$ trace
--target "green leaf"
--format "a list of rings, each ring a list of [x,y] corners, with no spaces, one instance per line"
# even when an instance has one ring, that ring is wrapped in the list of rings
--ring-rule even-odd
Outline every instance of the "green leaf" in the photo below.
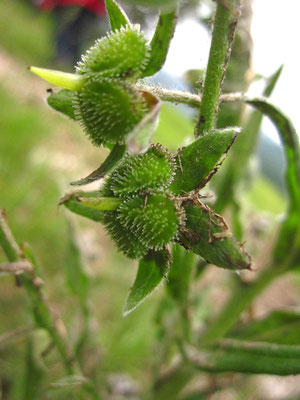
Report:
[[[73,91],[67,90],[68,89],[63,89],[56,92],[53,92],[48,96],[47,101],[49,105],[50,106],[57,111],[65,115],[70,118],[75,120],[76,119],[73,106],[73,95],[74,95]]]
[[[274,257],[277,263],[286,260],[286,255],[289,254],[290,260],[287,267],[292,268],[299,265],[300,257],[300,168],[300,154],[299,137],[292,123],[287,116],[284,115],[283,112],[262,98],[255,98],[253,99],[247,99],[246,102],[261,111],[263,114],[268,116],[277,128],[280,138],[284,148],[286,161],[286,170],[285,179],[289,202],[289,206],[287,216],[282,226],[274,251]]]
[[[247,373],[264,374],[283,375],[281,376],[300,374],[300,346],[290,345],[280,345],[261,342],[246,342],[228,339],[224,339],[219,341],[214,345],[207,348],[204,348],[199,351],[191,347],[187,349],[186,353],[187,359],[197,368],[209,372],[234,372]]]
[[[79,200],[83,197],[93,197],[100,192],[92,192],[88,193],[84,192],[76,192],[66,196],[60,200],[60,205],[63,205],[72,212],[97,222],[102,222],[104,215],[103,211],[92,208],[87,206]]]
[[[179,244],[175,243],[173,247],[172,256],[172,263],[171,263],[167,281],[166,288],[176,302],[177,301],[182,307],[186,304],[188,296],[190,279],[191,279],[192,270],[195,262],[195,254],[184,249]]]
[[[138,306],[148,297],[149,297],[162,281],[166,274],[168,269],[169,263],[169,254],[167,250],[163,250],[161,251],[149,251],[147,255],[141,260],[140,259],[137,275],[133,286],[130,292],[123,311],[123,315],[126,316],[131,312]]]
[[[255,98],[253,99],[247,99],[246,102],[262,112],[265,115],[269,117],[276,127],[285,150],[287,164],[286,175],[286,183],[289,196],[291,209],[300,211],[300,155],[299,138],[293,125],[287,116],[285,116],[283,112],[263,98]]]
[[[281,344],[290,345],[298,345],[300,342],[300,314],[298,313],[276,310],[265,317],[240,327],[236,328],[232,331],[228,333],[227,337],[240,340],[253,341],[257,341]]]
[[[179,243],[187,249],[191,250],[202,257],[208,262],[217,266],[228,269],[235,270],[250,269],[251,259],[240,243],[231,235],[223,219],[212,211],[208,206],[199,202],[199,203],[185,205],[186,223],[185,229],[180,232],[179,239]]]
[[[119,30],[122,27],[124,27],[128,25],[130,26],[131,25],[129,20],[127,16],[121,7],[113,0],[105,0],[106,7],[109,18],[111,29],[113,31]]]
[[[258,137],[263,116],[261,112],[257,110],[253,110],[246,122],[246,123],[236,141],[235,145],[232,150],[229,158],[222,169],[221,173],[216,176],[215,186],[217,200],[214,207],[217,213],[221,213],[226,207],[231,200],[235,198],[235,190],[236,186],[243,177],[245,177],[245,169],[249,162],[251,156],[255,150]],[[267,79],[267,85],[263,93],[266,96],[270,96],[280,76],[282,70],[281,66],[272,76]]]
[[[98,169],[94,171],[86,177],[81,179],[77,181],[71,182],[71,185],[76,186],[86,185],[102,178],[116,166],[116,165],[122,158],[126,152],[126,146],[124,145],[117,144],[113,146],[113,148],[108,156]]]
[[[159,71],[162,67],[165,62],[170,44],[173,37],[177,21],[177,8],[167,13],[161,13],[158,20],[155,32],[150,44],[151,49],[148,61],[142,76],[149,76],[153,75]]]
[[[203,136],[199,137],[191,144],[179,152],[176,158],[177,170],[174,180],[170,186],[170,190],[175,194],[184,194],[192,190],[202,188],[218,170],[218,168],[222,163],[226,155],[233,143],[240,129],[236,127],[219,130],[214,130]],[[223,155],[223,159],[218,164],[218,162]]]

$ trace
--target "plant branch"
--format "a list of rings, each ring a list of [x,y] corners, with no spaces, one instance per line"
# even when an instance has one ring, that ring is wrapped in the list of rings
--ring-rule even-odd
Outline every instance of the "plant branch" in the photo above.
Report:
[[[76,374],[83,375],[78,366],[74,364],[74,357],[71,353],[63,336],[60,328],[62,321],[55,318],[48,303],[45,298],[42,288],[43,281],[37,276],[35,267],[36,261],[29,262],[25,257],[26,249],[22,250],[18,245],[8,225],[4,210],[0,210],[0,243],[7,257],[11,263],[7,264],[2,264],[2,267],[14,265],[12,266],[16,268],[22,265],[24,274],[20,275],[19,279],[22,285],[26,290],[31,302],[33,316],[37,327],[43,328],[47,331],[57,350],[61,358],[67,374],[71,375]],[[93,395],[94,400],[100,398],[91,382],[87,382],[82,386],[86,391]],[[25,264],[26,266],[24,271]]]
[[[238,19],[240,15],[241,0],[227,0],[225,5],[225,0],[218,0],[215,18],[210,51],[205,80],[202,100],[200,108],[199,120],[195,128],[195,136],[203,135],[213,129],[214,127],[219,105],[219,98],[225,75],[231,51],[231,47],[233,40]]]
[[[44,295],[41,289],[41,279],[36,274],[31,264],[30,272],[28,275],[20,276],[20,280],[27,292],[31,300],[34,317],[38,326],[45,328],[56,345],[65,367],[66,371],[70,374],[74,373],[70,357],[69,352],[59,331],[58,331],[56,323],[49,306],[45,300]],[[1,210],[0,215],[0,243],[8,259],[15,265],[19,263],[30,263],[26,260],[25,260],[21,250],[17,244],[13,236],[7,223],[4,210]]]
[[[199,109],[202,99],[202,95],[193,94],[186,91],[171,90],[158,87],[143,85],[139,84],[138,88],[142,90],[149,91],[158,96],[161,100],[166,101],[177,104],[177,103],[184,104],[194,108]],[[230,93],[226,94],[221,94],[219,98],[220,103],[224,102],[228,103],[229,102],[244,101],[245,97],[242,93]]]
[[[32,266],[28,261],[24,260],[24,261],[13,262],[9,263],[1,263],[0,266],[0,273],[9,273],[17,275],[21,274],[25,272],[31,272],[33,271],[33,267]]]

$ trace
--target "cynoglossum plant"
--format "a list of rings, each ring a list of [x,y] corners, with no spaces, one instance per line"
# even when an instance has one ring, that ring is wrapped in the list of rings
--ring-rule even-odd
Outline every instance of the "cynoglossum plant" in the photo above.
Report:
[[[129,313],[157,287],[169,272],[170,280],[166,282],[168,291],[177,304],[183,328],[180,337],[172,337],[180,346],[181,360],[164,381],[163,387],[181,376],[183,385],[198,369],[211,372],[230,371],[283,374],[299,373],[299,349],[269,346],[267,335],[266,343],[237,343],[235,333],[230,331],[245,308],[274,278],[296,267],[299,263],[299,223],[300,219],[299,200],[299,144],[292,124],[280,111],[263,99],[252,99],[240,94],[220,94],[241,4],[237,0],[218,1],[210,54],[202,95],[146,87],[140,79],[158,72],[164,62],[176,22],[176,11],[170,10],[160,15],[155,33],[150,43],[130,23],[124,13],[113,0],[106,0],[113,33],[97,43],[80,63],[74,75],[32,68],[32,71],[65,89],[49,95],[48,103],[55,109],[80,122],[95,145],[107,145],[111,151],[104,163],[90,175],[75,183],[82,184],[105,177],[105,181],[99,190],[92,192],[75,192],[60,200],[69,210],[103,224],[118,248],[128,257],[139,260],[138,273],[124,309],[125,314]],[[208,262],[227,269],[241,270],[250,268],[250,259],[243,246],[234,239],[224,218],[206,204],[204,196],[201,191],[216,172],[235,141],[240,128],[215,129],[219,103],[224,100],[247,103],[269,116],[278,128],[285,150],[287,162],[286,180],[290,203],[269,267],[251,284],[237,284],[231,299],[213,323],[209,324],[203,334],[193,332],[188,310],[188,294],[195,253]],[[195,130],[196,138],[192,143],[173,154],[158,144],[149,146],[151,129],[159,109],[159,99],[184,103],[201,110]],[[176,393],[167,397],[160,394],[158,388],[155,398],[174,398]],[[120,42],[135,54],[127,55]],[[230,341],[216,341],[226,335],[230,335]],[[288,242],[283,239],[286,234]]]
[[[116,3],[108,1],[108,10],[111,17],[112,33],[97,42],[82,58],[75,69],[77,74],[73,75],[34,68],[30,69],[42,77],[67,89],[74,90],[73,94],[66,94],[65,90],[51,95],[49,103],[57,109],[78,120],[95,145],[114,144],[116,149],[122,149],[101,176],[113,169],[107,177],[103,187],[94,199],[77,199],[82,207],[101,210],[105,227],[119,249],[130,258],[140,259],[150,252],[165,251],[167,245],[172,242],[177,242],[205,258],[209,262],[224,268],[235,269],[250,269],[250,258],[241,245],[233,237],[225,221],[199,199],[199,190],[203,188],[217,170],[222,156],[227,153],[234,141],[239,129],[231,128],[221,131],[212,131],[197,139],[187,147],[172,155],[161,146],[153,145],[145,152],[150,138],[141,119],[149,126],[149,113],[152,121],[151,108],[158,108],[158,102],[152,93],[141,89],[136,83],[138,79],[155,73],[163,64],[174,29],[176,18],[176,11],[161,15],[152,41],[148,44],[144,35],[132,26]],[[123,156],[127,145],[132,151],[132,139],[136,144],[141,135],[147,139],[143,146],[137,147],[145,153],[140,155],[128,154]],[[202,223],[193,224],[194,212]],[[68,197],[64,202],[66,206],[70,200]],[[166,44],[158,48],[158,43]],[[75,194],[71,198],[74,203]]]

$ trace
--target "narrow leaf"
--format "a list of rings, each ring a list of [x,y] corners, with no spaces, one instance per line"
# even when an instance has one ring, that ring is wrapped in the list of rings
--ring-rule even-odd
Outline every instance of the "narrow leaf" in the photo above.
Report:
[[[265,317],[252,322],[243,326],[236,328],[227,335],[228,337],[240,340],[254,341],[258,341],[289,345],[298,345],[300,342],[300,315],[299,313],[276,310]]]
[[[166,274],[168,269],[169,263],[169,254],[167,250],[163,250],[158,252],[151,250],[141,261],[140,259],[137,275],[133,286],[130,292],[123,311],[123,315],[126,316],[131,312],[138,306],[148,297],[149,297],[162,281]]]
[[[291,208],[300,211],[300,155],[299,138],[292,123],[286,115],[280,110],[263,98],[256,98],[252,99],[247,99],[246,102],[262,112],[263,114],[268,116],[277,128],[280,137],[285,150],[287,164],[286,175],[286,180],[287,190],[289,195]]]
[[[69,90],[65,89],[63,89],[56,92],[53,92],[48,96],[47,101],[49,105],[50,106],[57,111],[61,113],[74,120],[76,119],[73,106],[73,92]]]
[[[287,216],[283,224],[277,241],[277,245],[274,248],[274,257],[277,263],[286,260],[286,253],[291,257],[288,268],[292,268],[299,265],[300,255],[300,167],[300,153],[299,138],[293,125],[287,116],[280,110],[262,98],[246,99],[247,103],[253,106],[269,117],[277,128],[280,138],[284,148],[286,161],[286,170],[285,179],[289,202],[289,207]]]
[[[35,67],[32,66],[28,68],[30,71],[46,81],[56,86],[66,89],[70,90],[77,91],[81,89],[84,83],[84,77],[77,74],[67,73],[60,71],[54,70]]]
[[[255,150],[263,116],[261,112],[257,110],[253,110],[246,122],[241,133],[237,139],[234,147],[231,152],[230,157],[222,169],[221,173],[216,177],[215,186],[217,200],[214,207],[217,213],[221,213],[226,207],[231,200],[235,198],[236,186],[243,177],[245,177],[245,168],[248,164],[251,156]],[[264,90],[263,95],[267,97],[271,95],[274,88],[280,76],[282,70],[281,66],[272,76],[267,79],[267,85]]]
[[[173,37],[177,21],[177,8],[167,13],[161,13],[158,20],[155,32],[150,44],[151,49],[149,59],[142,76],[149,76],[153,75],[159,71],[162,67],[165,62],[170,44]]]
[[[109,18],[111,29],[113,31],[119,30],[122,27],[124,27],[128,25],[131,25],[129,20],[123,9],[113,0],[105,0],[105,3],[107,11]]]
[[[223,218],[214,213],[208,206],[200,203],[185,205],[186,223],[185,229],[180,232],[179,243],[187,249],[191,250],[202,257],[208,262],[217,266],[228,269],[235,270],[250,269],[251,259],[240,243],[233,237],[226,224]]]
[[[87,206],[80,201],[83,198],[96,197],[100,192],[77,192],[75,193],[69,194],[65,196],[61,199],[59,204],[64,206],[72,212],[98,222],[102,222],[104,217],[103,211],[92,208]]]
[[[266,343],[257,343],[222,340],[215,345],[208,348],[204,348],[199,351],[191,347],[187,349],[186,354],[188,360],[198,369],[210,372],[236,372],[245,373],[266,374],[283,375],[281,376],[300,374],[300,346],[291,346],[277,345]]]
[[[125,145],[115,144],[113,148],[108,156],[101,166],[86,177],[81,179],[77,181],[71,182],[71,185],[76,186],[86,185],[102,178],[115,167],[115,166],[122,158],[126,152],[126,147]]]
[[[202,188],[211,178],[215,174],[225,158],[227,153],[234,142],[237,135],[240,129],[236,127],[219,130],[214,130],[203,136],[199,137],[191,144],[179,152],[176,158],[177,168],[175,177],[169,189],[175,194],[184,194],[192,190]],[[223,155],[223,159],[218,164],[218,162]]]

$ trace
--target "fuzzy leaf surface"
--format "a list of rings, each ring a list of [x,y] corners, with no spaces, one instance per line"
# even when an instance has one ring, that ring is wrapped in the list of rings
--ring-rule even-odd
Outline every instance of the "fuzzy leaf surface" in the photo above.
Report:
[[[239,128],[226,128],[228,129],[214,130],[203,136],[199,137],[192,143],[179,152],[176,158],[177,169],[176,174],[172,183],[170,189],[175,195],[184,194],[193,190],[202,188],[205,185],[218,169],[218,167],[221,163],[217,164],[221,157],[227,153],[232,145],[239,131]]]
[[[162,281],[164,277],[167,272],[169,263],[169,255],[167,250],[160,251],[149,251],[147,255],[141,260],[140,259],[137,275],[133,286],[130,292],[123,311],[123,315],[126,316],[142,303],[147,297],[151,295],[153,291],[157,288]]]
[[[237,270],[249,269],[251,262],[250,258],[243,248],[227,230],[220,219],[206,206],[203,207],[196,203],[185,206],[186,222],[185,229],[180,232],[179,241],[184,247],[191,250],[202,257],[208,262],[215,265],[226,269]]]

